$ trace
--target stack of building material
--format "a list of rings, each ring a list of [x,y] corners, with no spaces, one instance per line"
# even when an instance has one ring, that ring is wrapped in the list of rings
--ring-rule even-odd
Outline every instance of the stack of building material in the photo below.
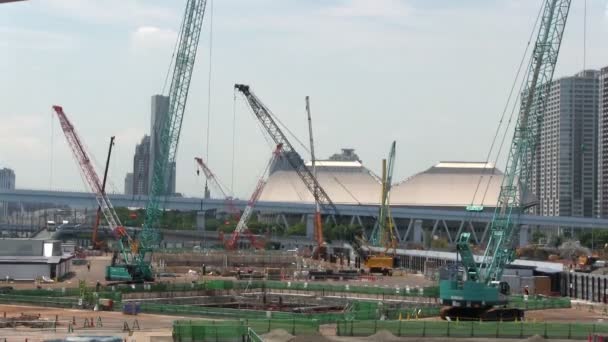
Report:
[[[546,276],[535,276],[534,279],[534,284],[535,294],[543,295],[548,296],[551,294],[551,281],[550,277]]]

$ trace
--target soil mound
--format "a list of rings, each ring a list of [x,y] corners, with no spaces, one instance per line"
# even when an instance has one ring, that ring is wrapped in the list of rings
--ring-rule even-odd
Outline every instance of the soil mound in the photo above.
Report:
[[[283,329],[275,329],[265,334],[261,335],[264,341],[273,342],[291,342],[295,341],[295,337],[285,330]]]
[[[385,341],[389,342],[394,341],[398,341],[402,340],[398,337],[397,337],[390,332],[386,330],[379,330],[378,332],[373,335],[369,336],[367,339],[370,341]]]

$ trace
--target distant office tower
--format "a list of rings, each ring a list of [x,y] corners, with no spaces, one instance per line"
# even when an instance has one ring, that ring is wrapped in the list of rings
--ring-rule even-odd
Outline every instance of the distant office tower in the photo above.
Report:
[[[598,193],[598,216],[603,218],[608,217],[608,66],[600,70],[599,83],[599,114],[598,147]]]
[[[538,213],[545,216],[574,216],[591,217],[595,215],[595,205],[597,193],[597,131],[599,72],[591,70],[587,70],[570,77],[566,77],[553,81],[542,126],[539,145],[536,154],[535,173],[532,180],[532,186],[539,201]]]
[[[146,135],[142,139],[140,144],[136,146],[133,162],[132,193],[134,195],[148,195],[149,191],[149,182],[150,160],[151,159],[150,152],[150,136]]]
[[[126,174],[124,182],[124,194],[127,195],[132,195],[133,193],[133,173],[131,172]]]
[[[0,169],[0,189],[11,190],[15,189],[15,173],[12,169],[6,168],[2,168],[4,169]],[[0,216],[8,216],[9,202],[0,202]]]
[[[151,115],[150,158],[149,171],[148,175],[149,179],[149,186],[151,186],[152,181],[154,164],[160,156],[161,130],[163,122],[168,117],[169,103],[169,97],[161,95],[153,95],[151,101]],[[176,167],[175,163],[171,163],[168,167],[167,177],[165,181],[166,190],[164,194],[174,194],[176,191]]]

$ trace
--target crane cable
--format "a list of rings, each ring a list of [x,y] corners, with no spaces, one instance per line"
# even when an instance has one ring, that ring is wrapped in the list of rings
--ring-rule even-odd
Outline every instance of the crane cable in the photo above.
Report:
[[[235,153],[236,131],[236,89],[234,89],[233,92],[233,111],[232,134],[232,144],[231,177],[231,185],[230,189],[233,197],[235,196],[234,187],[234,182],[235,174],[234,170],[235,162]]]
[[[211,114],[211,98],[212,92],[211,88],[212,84],[212,67],[213,45],[213,0],[209,0],[210,10],[210,18],[209,49],[209,59],[208,82],[208,88],[207,115],[206,140],[206,152],[205,157],[208,164],[209,162],[210,130]],[[209,188],[208,187],[208,180],[206,177],[205,182],[205,189]]]
[[[524,64],[526,61],[526,57],[539,22],[542,15],[543,6],[541,5],[531,32],[524,52],[521,60],[514,80],[513,81],[511,88],[497,127],[489,150],[486,156],[485,162],[486,166],[490,160],[492,154],[494,150],[496,142],[499,137],[507,112],[514,94],[516,85],[521,74]],[[505,129],[499,146],[495,160],[495,166],[499,158],[510,126],[512,121],[519,95],[518,93],[515,100]],[[480,176],[474,193],[471,200],[471,205],[473,205],[478,192],[484,177],[484,172]],[[483,205],[483,204],[495,172],[492,172],[485,187],[484,194],[480,204]],[[519,89],[523,88],[523,84],[526,80],[522,78],[522,83]],[[488,168],[484,167],[484,171]]]
[[[584,7],[583,28],[583,71],[585,71],[586,67],[586,55],[587,51],[586,46],[587,42],[587,0],[584,0]],[[608,8],[607,6],[607,10],[608,12]]]

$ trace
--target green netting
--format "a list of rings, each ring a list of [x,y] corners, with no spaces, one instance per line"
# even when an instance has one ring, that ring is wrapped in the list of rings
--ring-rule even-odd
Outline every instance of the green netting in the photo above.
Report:
[[[275,329],[283,329],[294,335],[307,335],[316,334],[319,330],[319,322],[315,320],[301,320],[297,319],[285,320],[268,319],[250,320],[245,319],[237,321],[213,321],[191,320],[178,320],[173,323],[173,331],[174,341],[181,341],[185,342],[194,341],[243,341],[245,336],[253,336],[254,341],[259,338],[258,334],[263,334]]]
[[[250,327],[248,330],[247,341],[250,342],[264,342],[262,338],[253,330]]]
[[[140,308],[142,312],[172,315],[201,316],[207,317],[226,318],[259,319],[266,319],[268,318],[282,320],[314,320],[321,323],[329,323],[348,318],[344,313],[333,313],[315,314],[268,311],[262,311],[238,309],[205,307],[163,304],[159,304],[141,303]],[[377,318],[375,315],[371,318]]]
[[[414,337],[456,337],[509,338],[526,338],[534,335],[538,335],[552,339],[585,339],[591,334],[608,334],[608,324],[562,323],[503,322],[457,322],[410,320],[392,321],[337,321],[337,336],[370,336],[381,330],[386,330],[397,336]]]
[[[511,296],[510,299],[509,306],[521,309],[528,310],[533,310],[555,308],[571,308],[571,299],[564,297],[549,297],[531,296],[526,302],[522,296]]]
[[[353,286],[345,284],[338,285],[301,282],[267,281],[242,281],[220,280],[208,280],[208,281],[181,283],[163,283],[128,285],[119,285],[103,287],[100,291],[116,293],[149,292],[187,291],[204,290],[256,289],[290,290],[301,291],[314,291],[324,293],[354,293],[374,295],[378,296],[417,297],[438,297],[438,287],[416,288],[418,289],[371,286]],[[69,289],[51,289],[15,290],[11,292],[20,295],[41,296],[78,296],[78,289],[71,288]]]
[[[76,307],[78,304],[78,299],[76,298],[45,297],[30,296],[26,296],[9,294],[0,295],[0,303],[4,303],[15,304],[15,303],[40,306],[59,307],[65,308]]]

